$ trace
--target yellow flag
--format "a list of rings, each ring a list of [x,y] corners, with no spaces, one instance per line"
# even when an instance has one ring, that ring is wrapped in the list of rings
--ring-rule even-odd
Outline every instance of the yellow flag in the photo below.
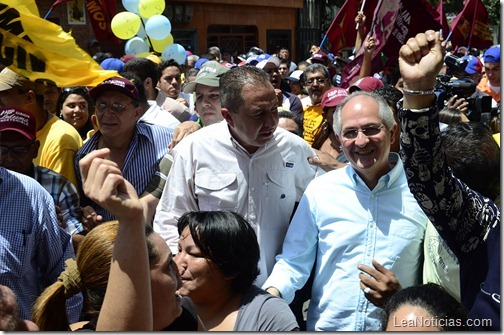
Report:
[[[0,0],[0,62],[18,74],[28,78],[32,81],[39,80],[50,80],[60,87],[79,86],[95,86],[113,76],[118,76],[117,71],[103,70],[93,58],[76,44],[75,40],[58,25],[34,15],[34,11],[38,16],[38,10],[33,0]]]

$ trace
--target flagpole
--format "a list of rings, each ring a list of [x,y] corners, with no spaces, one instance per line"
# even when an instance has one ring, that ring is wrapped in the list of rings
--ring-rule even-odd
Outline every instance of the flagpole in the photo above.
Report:
[[[44,17],[44,19],[48,19],[47,18],[51,13],[53,9],[53,7],[51,7],[48,11]]]
[[[327,37],[327,33],[325,34],[324,35],[324,36],[319,46],[319,49],[321,49]]]
[[[361,7],[360,12],[362,12],[366,2],[366,0],[363,0]],[[354,29],[358,30],[359,26],[359,21],[356,25],[356,28]]]
[[[473,21],[472,23],[470,36],[469,41],[469,45],[467,46],[467,50],[469,50],[471,43],[473,35],[475,22],[476,22],[477,13],[478,5],[478,1],[476,0],[475,3],[475,8],[473,17]]]

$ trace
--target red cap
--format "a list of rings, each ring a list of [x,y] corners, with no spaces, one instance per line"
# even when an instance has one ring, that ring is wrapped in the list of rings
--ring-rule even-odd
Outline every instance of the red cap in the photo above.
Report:
[[[112,77],[112,78],[105,80],[90,91],[90,95],[95,101],[98,96],[107,91],[113,90],[128,96],[134,100],[138,101],[140,100],[138,91],[134,84],[130,81],[124,78],[120,77]]]
[[[324,93],[321,104],[321,106],[323,110],[328,107],[336,107],[344,98],[348,96],[348,94],[346,90],[345,89],[336,87],[328,90]]]
[[[0,107],[0,133],[6,131],[14,131],[19,133],[24,136],[28,139],[32,141],[36,139],[36,124],[35,117],[29,112],[21,108],[17,107]]]
[[[350,85],[349,92],[351,93],[358,90],[361,90],[369,92],[376,90],[376,89],[384,87],[384,85],[382,81],[374,77],[367,76],[362,78],[358,80],[351,86]]]

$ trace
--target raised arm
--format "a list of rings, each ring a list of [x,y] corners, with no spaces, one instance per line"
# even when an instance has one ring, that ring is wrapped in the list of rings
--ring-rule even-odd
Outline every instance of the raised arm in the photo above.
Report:
[[[105,158],[109,153],[109,149],[94,150],[79,161],[79,165],[83,182],[83,190],[88,197],[115,215],[120,223],[114,247],[110,273],[105,296],[98,320],[96,330],[115,331],[139,331],[152,330],[153,326],[149,263],[143,217],[143,208],[133,186],[124,179],[118,166]]]

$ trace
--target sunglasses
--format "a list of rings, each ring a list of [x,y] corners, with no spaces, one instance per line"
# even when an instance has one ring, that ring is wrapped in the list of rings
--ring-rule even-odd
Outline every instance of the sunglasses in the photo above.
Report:
[[[349,129],[345,130],[342,134],[343,138],[347,140],[353,140],[357,138],[359,132],[362,132],[366,137],[370,137],[378,135],[381,131],[382,128],[384,128],[384,124],[380,126],[368,126],[361,129]]]
[[[35,141],[25,146],[15,146],[11,147],[3,145],[0,145],[0,148],[2,155],[5,155],[11,152],[14,154],[19,155],[28,153],[32,147],[35,143]]]
[[[83,95],[87,95],[89,92],[88,88],[84,86],[76,86],[72,87],[67,87],[62,89],[62,93],[77,94]]]

